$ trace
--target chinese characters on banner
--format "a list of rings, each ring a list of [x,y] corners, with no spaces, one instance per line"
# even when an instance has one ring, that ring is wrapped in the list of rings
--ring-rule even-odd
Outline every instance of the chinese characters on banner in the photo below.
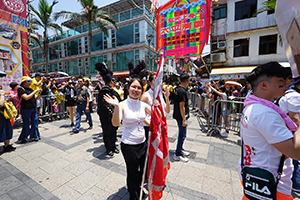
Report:
[[[28,50],[27,27],[26,4],[26,0],[2,0],[0,3],[0,71],[4,71],[8,76],[0,78],[0,84],[7,93],[10,90],[9,83],[14,82],[20,83],[23,73],[29,76],[29,65]]]
[[[157,31],[156,30],[157,38],[157,50],[164,50],[164,57],[168,59],[180,58],[194,56],[200,56],[205,45],[208,41],[208,37],[210,29],[210,24],[211,0],[170,0],[169,2],[162,6],[156,11]]]

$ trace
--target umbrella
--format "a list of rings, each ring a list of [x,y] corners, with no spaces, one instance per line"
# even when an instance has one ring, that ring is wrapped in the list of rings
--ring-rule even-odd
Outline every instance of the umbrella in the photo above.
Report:
[[[235,81],[226,81],[225,84],[228,85],[232,85],[237,86],[241,88],[242,88],[242,85],[239,83]]]
[[[6,73],[2,71],[0,71],[0,77],[2,77],[6,76]]]

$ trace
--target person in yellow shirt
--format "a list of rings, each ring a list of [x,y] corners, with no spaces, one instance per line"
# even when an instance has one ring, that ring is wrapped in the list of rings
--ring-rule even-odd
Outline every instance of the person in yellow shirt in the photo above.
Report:
[[[43,79],[39,73],[36,73],[35,75],[35,79],[34,77],[33,80],[30,86],[30,88],[34,91],[42,87],[43,83]],[[36,100],[37,110],[38,116],[40,116],[40,109],[42,106],[42,99],[40,98]],[[40,92],[35,93],[38,95],[39,93]]]
[[[120,87],[120,83],[118,81],[115,85],[115,87],[113,88],[119,95],[122,101],[123,99],[124,101],[124,90]]]

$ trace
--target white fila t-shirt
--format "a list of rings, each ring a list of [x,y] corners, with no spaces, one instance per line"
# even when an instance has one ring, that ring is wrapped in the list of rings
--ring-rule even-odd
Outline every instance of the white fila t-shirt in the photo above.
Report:
[[[261,104],[251,104],[244,109],[243,114],[241,121],[241,129],[240,127],[241,136],[244,141],[244,164],[247,166],[251,166],[258,167],[270,170],[274,175],[276,177],[282,153],[277,150],[272,144],[274,144],[285,141],[289,139],[294,138],[292,132],[287,128],[283,119],[276,111],[268,107]],[[278,184],[277,191],[284,194],[289,195],[291,194],[292,183],[291,179],[293,171],[292,159],[287,157],[284,163],[283,172],[280,180]],[[238,169],[239,173],[241,171],[240,160]]]

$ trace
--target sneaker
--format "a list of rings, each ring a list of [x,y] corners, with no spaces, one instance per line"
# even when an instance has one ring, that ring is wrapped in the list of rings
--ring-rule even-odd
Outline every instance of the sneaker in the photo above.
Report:
[[[14,151],[16,148],[11,145],[6,145],[8,146],[4,146],[3,149],[4,152]]]
[[[216,130],[220,133],[221,133],[221,129],[218,127],[216,127]]]
[[[181,151],[183,156],[189,156],[190,154],[191,153],[182,149],[182,151]]]
[[[173,158],[176,162],[177,161],[188,162],[189,160],[189,159],[182,156],[178,156],[175,154],[174,153]]]
[[[219,135],[223,136],[221,137],[228,138],[229,137],[229,133],[226,131],[225,131]]]
[[[79,131],[72,130],[71,132],[70,130],[71,135],[76,134],[80,133],[79,132]]]
[[[296,192],[300,192],[300,187],[292,187],[292,191]]]
[[[114,152],[112,151],[108,151],[110,152],[106,152],[108,156],[112,156],[110,157],[114,156]]]
[[[116,148],[115,147],[114,153],[119,154],[120,151]]]
[[[70,123],[72,124],[69,126],[73,127],[74,125],[74,123]]]
[[[93,129],[93,126],[89,126],[88,130],[89,128],[89,130]]]
[[[24,144],[28,142],[25,140],[19,140],[14,143],[19,144]]]

